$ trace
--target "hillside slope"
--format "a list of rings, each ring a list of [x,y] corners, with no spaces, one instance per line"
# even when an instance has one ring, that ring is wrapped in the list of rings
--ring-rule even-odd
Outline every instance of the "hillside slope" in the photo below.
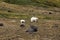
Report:
[[[27,5],[29,6],[20,5],[10,4],[3,2],[1,2],[0,5],[0,17],[1,17],[5,18],[3,17],[7,18],[11,18],[9,17],[14,18],[15,17],[20,18],[20,16],[24,17],[25,14],[26,19],[28,16],[29,18],[34,15],[42,19],[57,19],[55,20],[59,19],[60,21],[60,8],[55,8],[57,7],[51,8],[45,8],[41,7],[31,6]],[[50,15],[49,12],[53,13]],[[4,12],[3,13],[3,11],[4,11]],[[3,16],[2,17],[2,15],[3,15]],[[27,16],[26,17],[26,15],[27,15]],[[29,16],[29,15],[30,15],[31,16]],[[50,16],[47,16],[48,15]],[[59,18],[56,18],[57,17]]]
[[[3,26],[0,26],[0,40],[60,40],[60,8],[54,7],[46,8],[40,7],[29,5],[19,5],[13,4],[2,2],[0,2],[0,23],[3,23]],[[38,27],[38,31],[35,33],[30,34],[25,31],[30,27],[31,24],[36,26]],[[30,18],[33,16],[35,16],[39,18],[38,23],[31,23],[30,20]],[[23,28],[20,27],[20,19],[25,19],[26,21],[25,27]],[[14,22],[13,23],[13,21],[14,21]]]
[[[50,7],[48,6],[53,7],[60,7],[60,0],[2,0],[8,3],[16,4],[21,5],[30,5],[39,6],[42,7],[40,6],[45,7]]]

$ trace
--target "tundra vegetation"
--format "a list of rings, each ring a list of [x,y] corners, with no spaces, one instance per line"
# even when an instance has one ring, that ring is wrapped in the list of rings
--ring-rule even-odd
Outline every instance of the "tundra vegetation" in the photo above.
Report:
[[[60,0],[0,0],[0,40],[60,40]],[[33,17],[34,16],[38,18],[38,22],[31,22],[31,17]],[[21,25],[20,19],[21,21],[22,19],[26,20],[25,24],[23,21],[23,25]],[[21,26],[25,26],[23,27],[19,27]],[[32,34],[28,34],[31,33],[32,32]]]

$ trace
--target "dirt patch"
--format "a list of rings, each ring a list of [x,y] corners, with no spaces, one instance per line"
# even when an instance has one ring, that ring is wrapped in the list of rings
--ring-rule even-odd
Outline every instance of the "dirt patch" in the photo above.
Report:
[[[15,20],[16,22],[13,22],[11,21],[12,19],[6,19],[4,20],[4,19],[1,19],[0,22],[4,23],[4,26],[3,27],[0,27],[0,38],[1,40],[20,40],[21,39],[21,40],[40,40],[41,39],[41,40],[56,40],[56,39],[59,40],[59,35],[60,35],[59,29],[60,30],[60,21],[59,20],[56,20],[56,21],[55,20],[43,20],[44,21],[40,20],[37,24],[36,23],[32,23],[32,25],[35,25],[38,26],[38,32],[32,34],[29,34],[24,31],[28,28],[29,28],[29,24],[31,24],[30,21],[29,24],[26,23],[26,27],[22,28],[19,26],[21,24],[19,23],[19,19],[17,20],[16,19],[13,19],[13,20]],[[52,26],[55,26],[55,24],[58,24],[58,28]],[[28,25],[28,26],[27,25]]]

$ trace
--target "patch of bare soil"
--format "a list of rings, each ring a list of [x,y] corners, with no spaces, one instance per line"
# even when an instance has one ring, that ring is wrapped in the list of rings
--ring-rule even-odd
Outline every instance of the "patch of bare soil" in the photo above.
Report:
[[[37,23],[33,23],[29,22],[25,24],[27,25],[23,28],[20,27],[20,24],[19,19],[2,19],[1,17],[0,22],[1,23],[3,23],[3,26],[0,26],[0,40],[60,40],[60,20],[40,20],[39,18],[40,21]],[[30,25],[28,24],[36,25],[38,28],[38,32],[30,34],[25,32],[29,27]]]

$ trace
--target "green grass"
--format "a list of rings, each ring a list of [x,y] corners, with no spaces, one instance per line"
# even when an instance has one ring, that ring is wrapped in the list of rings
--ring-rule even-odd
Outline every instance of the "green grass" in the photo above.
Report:
[[[47,7],[51,6],[49,7],[60,7],[60,0],[2,0],[5,2],[14,4],[23,5],[31,5],[38,6]]]
[[[22,19],[29,19],[33,16],[31,15],[26,13],[22,14],[24,13],[17,13],[20,15],[18,15],[15,13],[0,13],[0,18],[11,18],[9,19],[13,18]],[[44,19],[51,20],[60,20],[60,16],[49,15],[37,14],[33,14],[40,19]]]
[[[10,14],[1,14],[0,12],[0,17],[3,18],[26,18],[26,15],[22,15]]]

